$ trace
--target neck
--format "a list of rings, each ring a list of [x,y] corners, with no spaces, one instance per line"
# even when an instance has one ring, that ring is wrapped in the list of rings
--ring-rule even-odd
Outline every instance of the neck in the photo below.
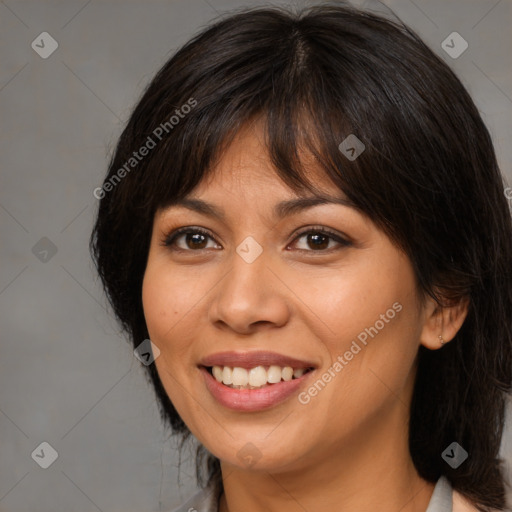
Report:
[[[247,470],[222,462],[221,466],[223,478],[224,492],[219,502],[220,512],[231,512],[243,510],[275,512],[284,510],[288,512],[321,511],[341,511],[418,512],[426,512],[435,485],[425,481],[418,475],[409,453],[408,441],[407,412],[403,403],[397,400],[396,406],[386,412],[386,418],[378,417],[360,429],[348,440],[344,440],[343,445],[335,447],[329,445],[325,451],[309,454],[307,459],[290,468],[277,470],[268,468]]]
[[[250,475],[236,471],[228,472],[229,476],[224,482],[224,490],[219,503],[219,512],[230,512],[241,510],[276,512],[284,510],[291,512],[299,512],[321,510],[326,512],[352,511],[407,512],[425,512],[432,495],[434,486],[419,477],[413,467],[402,474],[381,474],[379,478],[372,477],[369,471],[348,477],[341,477],[329,470],[329,477],[322,471],[303,473],[299,477],[293,474],[251,473]]]

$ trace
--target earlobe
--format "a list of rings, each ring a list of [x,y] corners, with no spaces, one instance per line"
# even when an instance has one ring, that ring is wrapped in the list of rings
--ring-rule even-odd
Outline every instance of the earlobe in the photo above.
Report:
[[[466,319],[469,307],[469,298],[463,298],[449,305],[441,306],[436,303],[433,299],[429,298],[428,304],[425,307],[425,316],[424,323],[420,338],[421,344],[431,350],[436,350],[444,346],[454,338]]]

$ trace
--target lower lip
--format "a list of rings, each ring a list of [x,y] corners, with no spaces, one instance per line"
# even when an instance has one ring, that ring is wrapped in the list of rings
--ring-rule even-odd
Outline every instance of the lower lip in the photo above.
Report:
[[[252,412],[267,409],[277,405],[283,402],[296,393],[300,387],[313,371],[310,371],[301,377],[290,381],[282,381],[279,383],[268,385],[259,389],[233,389],[217,381],[209,372],[205,367],[201,367],[201,371],[205,379],[206,386],[215,399],[222,405],[233,410],[247,412]]]

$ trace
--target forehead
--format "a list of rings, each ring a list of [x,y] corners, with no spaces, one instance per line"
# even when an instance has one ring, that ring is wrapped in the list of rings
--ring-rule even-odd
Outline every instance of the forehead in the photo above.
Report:
[[[164,211],[169,213],[178,207],[226,222],[230,208],[236,208],[238,216],[240,212],[261,211],[275,219],[281,219],[318,205],[334,204],[357,209],[341,190],[329,178],[311,156],[302,155],[301,161],[309,181],[313,189],[291,187],[278,173],[272,163],[264,142],[262,129],[252,126],[238,133],[231,143],[220,156],[216,164],[202,180],[189,194],[168,204]]]
[[[245,125],[233,138],[229,144],[220,154],[216,162],[192,192],[193,196],[213,195],[218,193],[233,194],[237,197],[243,195],[270,198],[276,196],[308,196],[312,194],[305,187],[299,188],[292,186],[292,182],[280,176],[271,160],[265,141],[265,134],[262,122],[258,121]],[[338,186],[334,184],[315,159],[311,153],[302,150],[299,155],[302,166],[306,173],[307,180],[317,194],[332,195],[343,195]]]

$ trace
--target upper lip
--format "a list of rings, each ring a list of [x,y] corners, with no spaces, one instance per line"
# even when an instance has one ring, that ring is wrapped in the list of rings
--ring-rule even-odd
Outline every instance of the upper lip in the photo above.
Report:
[[[316,366],[311,362],[301,360],[281,354],[266,351],[240,352],[231,351],[227,352],[216,353],[205,357],[200,361],[200,365],[207,367],[218,366],[223,366],[247,368],[253,368],[259,366],[270,366],[291,367],[295,369],[302,368],[313,368]]]

